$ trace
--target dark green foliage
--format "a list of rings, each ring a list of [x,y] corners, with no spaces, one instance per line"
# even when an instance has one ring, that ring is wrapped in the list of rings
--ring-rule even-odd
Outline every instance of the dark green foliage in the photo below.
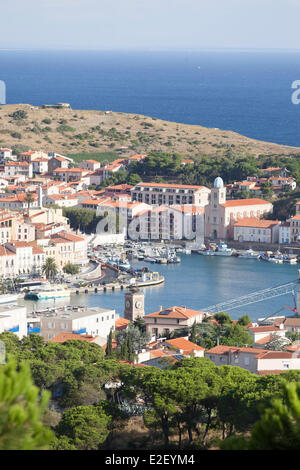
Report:
[[[67,263],[63,268],[63,271],[68,274],[74,275],[79,273],[80,271],[80,267],[71,263]]]
[[[62,418],[56,429],[56,431],[59,437],[66,436],[75,447],[79,450],[97,450],[101,444],[105,441],[109,433],[108,427],[110,422],[110,418],[103,410],[100,406],[95,407],[93,406],[79,406],[69,409],[63,413]]]
[[[96,211],[92,210],[81,209],[69,208],[63,208],[63,215],[69,219],[71,228],[75,230],[79,229],[87,233],[95,233],[97,225],[102,218],[96,216]]]

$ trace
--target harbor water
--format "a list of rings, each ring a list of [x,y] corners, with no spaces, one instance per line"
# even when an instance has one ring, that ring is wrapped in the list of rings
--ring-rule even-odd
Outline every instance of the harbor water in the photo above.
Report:
[[[200,310],[212,305],[229,300],[267,288],[274,287],[296,280],[298,276],[299,265],[275,264],[257,260],[217,256],[207,257],[196,254],[188,255],[180,254],[181,263],[164,265],[160,264],[150,264],[143,261],[134,261],[130,264],[135,268],[140,268],[146,266],[153,271],[157,271],[165,277],[165,282],[158,286],[144,288],[145,298],[145,314],[150,314],[162,307],[183,306],[193,309]],[[43,301],[18,300],[20,305],[26,305],[29,312],[49,307],[67,305],[85,305],[91,307],[95,306],[113,309],[123,317],[124,305],[124,290],[104,293],[72,295],[71,298]],[[292,294],[282,296],[228,311],[233,319],[237,319],[241,315],[248,314],[252,320],[277,312],[281,308],[287,305],[294,309],[295,305]],[[291,315],[292,311],[288,309],[281,313]]]

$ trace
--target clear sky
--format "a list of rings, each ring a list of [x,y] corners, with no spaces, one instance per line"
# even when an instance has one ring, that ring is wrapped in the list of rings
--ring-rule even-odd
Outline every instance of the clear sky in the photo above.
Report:
[[[109,49],[190,49],[219,48],[300,49],[300,0],[0,0],[0,48]]]

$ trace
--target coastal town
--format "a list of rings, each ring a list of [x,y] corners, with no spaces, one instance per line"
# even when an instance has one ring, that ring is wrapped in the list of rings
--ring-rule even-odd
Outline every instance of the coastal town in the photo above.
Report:
[[[11,341],[16,342],[17,351],[22,355],[28,346],[39,339],[41,349],[62,348],[93,348],[97,353],[96,363],[108,367],[109,372],[100,389],[109,402],[116,403],[131,423],[142,420],[148,428],[145,412],[151,410],[160,416],[154,400],[148,409],[149,397],[145,391],[131,399],[124,393],[121,378],[128,387],[132,380],[130,370],[138,374],[136,387],[148,387],[150,382],[143,383],[143,371],[166,374],[193,366],[190,371],[209,365],[208,374],[219,374],[229,366],[249,374],[258,380],[300,372],[300,322],[298,313],[300,279],[260,291],[245,296],[206,307],[199,296],[197,305],[182,305],[182,295],[177,294],[177,305],[157,305],[155,310],[147,308],[145,299],[168,280],[169,273],[163,267],[175,265],[179,278],[184,259],[206,257],[236,259],[236,264],[249,259],[256,262],[296,266],[300,261],[300,203],[297,199],[297,180],[285,166],[263,166],[240,181],[224,182],[222,171],[208,185],[179,183],[171,173],[163,178],[148,175],[148,168],[172,159],[169,155],[157,153],[131,154],[109,161],[82,158],[78,160],[53,152],[0,148],[0,263],[1,290],[0,299],[0,351],[3,359],[10,349]],[[257,319],[241,314],[238,319],[232,319],[227,310],[284,294],[293,294],[295,302]],[[55,372],[46,388],[52,391],[51,411],[61,417],[71,405],[65,405],[79,391],[61,383]],[[281,221],[273,214],[278,210],[277,206],[286,194],[294,203]],[[176,156],[177,171],[194,171],[197,161]],[[93,406],[98,386],[96,380],[78,401]],[[103,306],[102,297],[118,292],[122,295],[122,305],[116,308],[112,299]],[[200,444],[206,445],[211,419],[205,418],[206,428]],[[170,437],[163,424],[164,448],[171,446]],[[193,434],[198,428],[194,425],[188,432],[188,446],[194,442]],[[59,440],[55,446],[67,449],[69,444]],[[224,424],[222,434],[224,442],[228,433]],[[41,373],[41,363],[33,375]]]

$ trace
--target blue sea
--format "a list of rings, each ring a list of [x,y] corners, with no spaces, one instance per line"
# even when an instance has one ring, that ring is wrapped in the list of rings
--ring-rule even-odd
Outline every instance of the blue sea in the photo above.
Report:
[[[35,105],[62,101],[70,103],[73,109],[94,109],[143,114],[167,120],[235,131],[247,136],[262,140],[295,146],[300,146],[300,105],[293,105],[291,99],[292,92],[291,85],[295,80],[300,80],[300,52],[207,51],[152,52],[48,51],[18,51],[0,50],[0,80],[5,81],[7,90],[7,103],[29,103]]]

